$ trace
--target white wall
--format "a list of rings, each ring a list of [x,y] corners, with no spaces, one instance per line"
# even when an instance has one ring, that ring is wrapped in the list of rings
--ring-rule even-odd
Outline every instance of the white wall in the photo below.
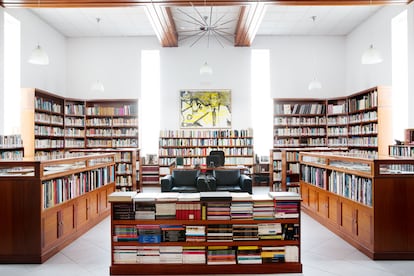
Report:
[[[257,36],[252,46],[254,48],[270,48],[270,55],[271,97],[274,98],[321,98],[341,96],[344,92],[345,76],[344,57],[345,53],[344,42],[344,37],[340,36],[280,36],[276,37],[268,36]],[[308,84],[314,77],[316,71],[319,80],[322,85],[322,89],[318,91],[308,91]]]
[[[3,110],[4,96],[4,65],[4,41],[3,43],[4,37],[4,16],[3,12],[4,10],[1,6],[0,9],[0,66],[0,110]],[[4,131],[4,112],[0,111],[0,135],[5,134]]]
[[[3,9],[21,22],[21,87],[36,87],[56,94],[65,95],[66,91],[66,38],[35,15],[30,10],[24,9]],[[46,66],[34,65],[27,62],[32,50],[35,48],[38,43],[42,46],[49,56],[50,64]]]

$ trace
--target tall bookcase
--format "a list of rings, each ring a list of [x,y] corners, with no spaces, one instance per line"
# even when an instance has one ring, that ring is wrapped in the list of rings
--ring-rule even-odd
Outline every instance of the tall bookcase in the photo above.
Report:
[[[85,156],[45,161],[38,161],[25,159],[24,161],[0,161],[0,194],[2,226],[0,230],[0,263],[42,263],[79,237],[109,214],[110,210],[110,205],[107,198],[114,190],[115,171],[114,154],[100,154],[102,155]]]
[[[35,157],[39,160],[64,157],[64,98],[47,92],[36,89],[23,89],[22,98],[21,132],[24,145],[24,155],[27,157]]]
[[[198,193],[194,193],[189,197],[183,197],[183,202],[178,198],[153,195],[139,198],[135,195],[118,195],[110,196],[112,213],[111,220],[111,258],[110,275],[178,275],[201,274],[230,274],[301,273],[302,269],[300,246],[301,242],[300,217],[300,198],[298,194],[292,194],[278,193],[271,196],[263,195],[246,198],[240,197],[232,198],[229,192],[224,199],[222,193],[215,193],[206,200],[201,192],[197,200]],[[250,205],[260,209],[259,205],[273,210],[267,220],[254,219],[256,215],[255,210],[250,214],[250,218],[238,219],[210,218],[209,206],[219,204],[224,205]],[[162,206],[167,206],[170,214],[169,219],[159,217]],[[153,217],[146,219],[135,219],[136,216],[140,216],[145,207],[146,213],[153,211]],[[185,219],[180,214],[187,214]],[[181,209],[178,205],[187,206]],[[229,210],[228,216],[232,217]]]
[[[138,147],[138,111],[137,100],[122,99],[118,100],[87,100],[86,105],[86,147],[91,148],[111,148],[134,147]]]
[[[165,130],[160,132],[159,151],[159,163],[160,167],[168,167],[171,163],[176,161],[176,157],[183,157],[183,166],[193,166],[199,164],[206,164],[206,156],[208,156],[211,150],[223,150],[225,154],[225,165],[236,166],[245,166],[251,168],[254,164],[253,141],[253,134],[251,129],[245,129],[241,130]]]
[[[282,153],[281,149],[274,149],[270,150],[270,181],[269,185],[270,191],[281,191],[285,190],[282,186]]]
[[[414,211],[414,207],[412,203],[414,199],[414,159],[400,159],[387,157],[374,159],[356,157],[352,154],[300,153],[301,169],[301,193],[303,201],[302,209],[307,213],[354,246],[369,257],[373,259],[414,259],[414,241],[412,237],[414,226],[411,218]]]
[[[369,156],[388,155],[388,147],[392,142],[392,113],[391,88],[383,86],[378,86],[344,97],[325,99],[274,99],[274,149],[285,149],[286,154],[281,155],[286,157],[282,162],[282,185],[285,189],[287,180],[288,174],[293,171],[291,167],[298,166],[298,160],[290,157],[298,156],[299,151],[308,151],[311,147],[321,147],[316,151],[331,150],[342,150],[346,149],[356,154],[362,154]],[[295,169],[294,183],[300,173]]]
[[[138,148],[138,99],[116,99],[86,100],[66,98],[34,88],[24,88],[22,92],[22,136],[24,144],[24,156],[29,157],[34,157],[39,160],[62,158],[67,150],[89,148],[93,149],[102,148]]]

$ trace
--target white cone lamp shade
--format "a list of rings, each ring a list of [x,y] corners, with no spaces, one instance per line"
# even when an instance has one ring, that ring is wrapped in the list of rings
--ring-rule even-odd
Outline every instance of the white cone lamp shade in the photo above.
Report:
[[[383,60],[383,59],[380,52],[375,48],[374,49],[373,45],[369,45],[371,46],[365,51],[364,52],[361,58],[361,63],[364,64],[377,64],[382,62]]]
[[[322,88],[322,85],[320,81],[315,77],[309,84],[308,86],[308,90],[312,91],[313,90],[317,90]]]
[[[211,65],[210,67],[206,61],[200,68],[200,75],[212,75],[213,73],[213,69],[212,71]]]
[[[97,81],[93,82],[91,86],[91,90],[95,92],[104,92],[104,86],[98,79]]]
[[[36,45],[38,46],[32,51],[31,55],[28,60],[29,63],[39,65],[48,65],[49,63],[49,58],[47,54],[40,45]]]

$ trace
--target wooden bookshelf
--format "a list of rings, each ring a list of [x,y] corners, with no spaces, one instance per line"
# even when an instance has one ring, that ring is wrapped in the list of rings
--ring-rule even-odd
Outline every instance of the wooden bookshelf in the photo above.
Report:
[[[136,191],[140,192],[142,188],[140,184],[140,149],[136,148],[121,148],[113,149],[105,148],[103,149],[74,149],[70,151],[73,153],[114,153],[116,166],[115,167],[116,174],[115,183],[115,191]]]
[[[118,99],[114,100],[88,100],[86,103],[86,148],[111,148],[134,147],[138,147],[138,103],[136,99]]]
[[[414,226],[411,219],[414,208],[413,202],[414,188],[412,184],[414,180],[414,160],[388,157],[373,159],[352,156],[354,154],[300,153],[301,171],[301,194],[303,199],[302,210],[314,218],[372,259],[414,259],[414,241],[412,237]]]
[[[206,156],[208,156],[211,150],[223,150],[225,154],[225,166],[244,166],[252,169],[254,163],[253,142],[253,134],[251,129],[243,130],[165,130],[160,132],[159,153],[159,163],[160,167],[169,167],[171,163],[176,161],[176,157],[183,157],[183,166],[192,166],[206,164]]]
[[[42,161],[38,161],[26,159],[22,161],[0,161],[0,194],[2,226],[0,230],[0,263],[43,263],[66,246],[79,237],[109,214],[110,206],[107,200],[107,196],[114,191],[115,170],[114,154],[103,154],[99,155]]]
[[[138,148],[138,99],[113,99],[87,100],[66,98],[34,88],[24,88],[22,92],[22,135],[26,157],[34,157],[39,160],[63,158],[67,150],[87,148],[95,149],[102,148]]]
[[[129,216],[135,217],[135,206],[138,206],[133,195],[126,200],[111,202],[112,215],[111,220],[111,258],[110,275],[164,275],[215,274],[241,274],[248,273],[253,274],[276,273],[302,273],[300,242],[301,238],[300,221],[300,198],[298,194],[290,198],[285,198],[282,192],[276,198],[268,197],[245,199],[237,199],[253,204],[258,201],[267,201],[274,207],[275,217],[264,221],[256,219],[232,219],[228,220],[194,219],[128,219]],[[197,241],[187,240],[189,236],[181,232],[181,237],[173,241],[168,238],[165,232],[146,238],[144,233],[137,234],[141,228],[157,229],[161,225],[174,225],[184,228],[187,232],[187,227],[201,229]],[[227,247],[232,264],[212,264],[212,259],[209,258],[213,246]],[[243,263],[243,259],[235,255],[244,247],[255,248],[256,252],[255,263]],[[256,229],[253,234],[242,240],[238,240],[233,232],[234,227],[252,227]],[[259,235],[258,228],[262,229],[265,224],[279,227],[278,234],[268,238],[260,238],[263,232]],[[230,231],[231,235],[224,241],[214,241],[213,236],[208,234],[217,231],[217,225]],[[177,250],[178,247],[179,252],[170,264],[160,260],[163,258],[161,251],[165,249]],[[201,196],[188,204],[198,205],[199,209],[195,209],[203,219],[201,209],[206,209],[208,214],[208,204]],[[198,251],[197,258],[191,257],[192,263],[185,260],[185,251],[189,247],[196,247]],[[267,257],[265,251],[277,247],[280,254],[276,257],[271,253],[273,262]],[[155,256],[145,256],[139,248],[144,247],[155,252]],[[130,229],[128,240],[122,240],[122,234],[118,229]],[[283,208],[289,205],[293,210],[288,218],[283,216]],[[155,197],[152,202],[147,200],[146,204],[164,204]],[[177,199],[170,199],[169,203],[179,204],[179,195]],[[287,235],[286,229],[295,233],[294,235]],[[127,252],[132,253],[132,258],[127,258]],[[231,200],[226,203],[233,204],[238,200]],[[285,239],[280,239],[283,231]],[[177,208],[176,215],[180,214]],[[195,212],[195,217],[199,216]]]
[[[412,144],[410,145],[389,145],[389,156],[396,157],[400,157],[413,158],[414,156],[414,145]]]
[[[391,88],[383,86],[377,86],[348,96],[326,99],[274,99],[274,149],[286,149],[286,154],[298,156],[299,151],[307,151],[311,148],[321,148],[316,151],[337,149],[341,151],[346,149],[354,153],[370,156],[388,155],[388,147],[392,142],[392,113]],[[282,164],[282,189],[288,187],[287,182],[298,183],[298,174],[297,169],[292,175],[292,168],[296,169],[298,165],[298,160],[291,160],[285,155]]]
[[[270,174],[270,187],[269,185],[270,191],[282,191],[282,153],[281,149],[273,149],[271,150],[270,151],[270,169],[271,167]]]

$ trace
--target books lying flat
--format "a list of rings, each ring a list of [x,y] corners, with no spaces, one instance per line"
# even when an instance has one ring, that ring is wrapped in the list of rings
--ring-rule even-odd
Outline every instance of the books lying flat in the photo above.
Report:
[[[272,198],[278,200],[301,200],[301,198],[300,194],[293,192],[269,192],[268,195]]]
[[[109,195],[108,196],[108,202],[132,202],[132,200],[135,196],[138,193],[134,191],[126,191],[122,192],[120,191],[118,192],[114,192]]]

